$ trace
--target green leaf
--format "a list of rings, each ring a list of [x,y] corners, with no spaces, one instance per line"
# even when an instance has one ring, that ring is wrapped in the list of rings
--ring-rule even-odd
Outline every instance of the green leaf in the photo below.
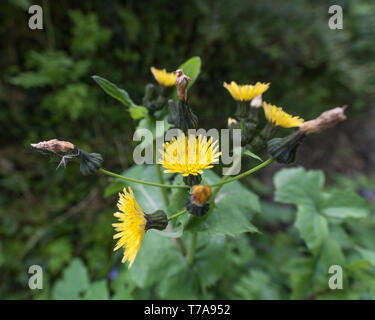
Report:
[[[237,181],[235,181],[223,186],[220,191],[216,196],[215,201],[216,206],[210,216],[206,219],[191,217],[189,222],[186,227],[188,229],[191,227],[196,228],[199,230],[204,230],[213,235],[234,235],[245,232],[257,232],[258,230],[250,221],[253,214],[260,212],[260,203],[257,195],[248,190]],[[204,174],[204,181],[210,184],[216,183],[221,180],[213,171],[207,170]],[[195,225],[201,221],[204,221],[197,226]]]
[[[122,191],[126,184],[124,180],[123,180],[118,179],[113,182],[105,189],[104,193],[104,197],[107,197],[115,193]]]
[[[105,197],[115,193],[121,192],[125,188],[131,187],[135,194],[136,199],[138,203],[144,212],[148,213],[152,213],[158,210],[166,210],[161,189],[159,188],[136,183],[126,181],[118,179],[114,179],[112,183],[106,188],[105,193]],[[122,175],[132,178],[154,182],[159,183],[156,167],[151,165],[136,165],[123,172]]]
[[[321,197],[321,192],[324,182],[324,174],[320,171],[307,171],[300,167],[299,168],[283,169],[278,172],[274,177],[274,183],[276,188],[275,195],[275,200],[284,203],[314,205],[315,202],[319,202]]]
[[[355,193],[351,191],[346,190],[344,191],[335,191],[328,193],[326,198],[323,202],[321,206],[322,213],[330,217],[345,219],[346,218],[364,218],[368,216],[371,211],[371,209],[365,200]]]
[[[132,279],[139,287],[144,288],[152,286],[154,284],[159,283],[161,279],[165,279],[167,277],[168,273],[179,267],[181,263],[184,263],[184,258],[170,239],[163,237],[151,232],[147,232],[145,236],[139,252],[132,267],[129,271]]]
[[[256,159],[262,162],[263,161],[259,156],[248,150],[245,150],[241,153],[244,155],[248,156],[248,157]]]
[[[195,258],[195,268],[197,268],[201,284],[206,287],[214,285],[221,278],[225,271],[227,264],[226,258],[228,250],[226,238],[223,236],[209,236],[199,232],[198,239],[198,244],[196,253]]]
[[[89,284],[89,280],[87,270],[83,263],[81,259],[77,258],[72,260],[71,264],[64,270],[62,279],[57,281],[53,289],[52,296],[53,299],[61,300],[70,299],[79,299],[81,293],[87,289]]]
[[[305,241],[309,249],[312,249],[320,247],[329,234],[328,224],[326,218],[319,214],[318,213],[313,205],[299,205],[298,208],[297,217],[295,225],[299,231],[301,236]]]
[[[130,114],[132,118],[132,119],[136,120],[144,118],[148,115],[148,111],[145,107],[141,106],[130,106],[129,109]]]
[[[294,257],[289,259],[288,259],[286,263],[282,265],[281,270],[281,271],[289,274],[300,275],[305,275],[312,274],[313,271],[315,267],[315,262],[313,258],[311,257]]]
[[[354,248],[361,254],[361,255],[365,260],[369,261],[372,266],[375,266],[375,251],[370,250],[362,248],[358,246]]]
[[[187,76],[191,78],[191,80],[188,85],[188,90],[192,86],[198,77],[201,70],[201,61],[200,57],[196,56],[189,59],[184,63],[178,67],[178,69],[182,69]],[[177,103],[178,100],[177,91],[175,87],[172,95],[172,99]]]
[[[163,237],[172,238],[179,238],[181,237],[183,233],[183,229],[181,228],[182,229],[172,232],[167,232],[154,229],[151,229],[150,231],[157,234],[158,235]]]
[[[95,75],[91,77],[107,94],[116,99],[126,106],[132,118],[136,120],[146,117],[148,113],[146,107],[136,105],[132,100],[129,95],[125,90],[118,87],[114,84],[107,80],[99,76]]]
[[[325,240],[322,249],[321,255],[322,261],[325,266],[327,271],[332,265],[338,265],[342,267],[342,269],[345,265],[345,257],[338,242],[334,239],[330,237]]]
[[[102,280],[91,283],[86,292],[83,298],[86,300],[108,300],[109,298],[109,294],[107,286],[106,280]]]

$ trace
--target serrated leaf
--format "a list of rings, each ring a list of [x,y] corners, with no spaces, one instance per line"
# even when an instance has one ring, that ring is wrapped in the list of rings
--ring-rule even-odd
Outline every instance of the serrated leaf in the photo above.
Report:
[[[339,244],[336,240],[330,237],[325,240],[322,249],[321,255],[322,261],[325,266],[327,271],[332,265],[338,265],[344,268],[345,264],[345,257]]]
[[[296,227],[299,231],[301,236],[305,241],[309,249],[317,248],[321,246],[329,234],[328,223],[325,217],[324,217],[317,212],[314,206],[306,205],[299,205],[298,207],[297,218],[295,224]]]
[[[52,295],[53,299],[61,300],[70,299],[79,299],[81,293],[87,289],[89,284],[89,280],[87,270],[83,263],[81,259],[77,258],[72,260],[71,264],[64,270],[62,279],[56,282],[55,286],[54,286]]]
[[[226,238],[223,236],[208,236],[204,234],[200,233],[198,237],[198,245],[195,257],[195,266],[197,269],[201,284],[206,287],[213,285],[220,279],[225,271],[227,265],[227,261],[223,258],[227,256],[228,248]]]
[[[306,171],[304,168],[298,167],[299,168],[283,169],[276,173],[274,177],[274,183],[276,188],[275,195],[275,200],[284,203],[313,205],[315,202],[319,203],[321,196],[321,192],[324,182],[324,174],[320,171]]]
[[[363,218],[367,217],[371,210],[367,202],[357,194],[353,192],[348,190],[343,191],[334,191],[325,195],[327,195],[321,205],[321,209],[322,213],[330,217],[338,218],[342,219],[349,218]]]
[[[106,281],[105,280],[102,280],[91,283],[86,292],[83,298],[85,300],[108,300],[109,298],[109,294]]]
[[[177,248],[170,239],[163,237],[151,232],[147,232],[144,238],[142,245],[133,265],[129,272],[132,279],[139,287],[143,288],[148,287],[158,282],[166,277],[169,272],[176,268],[179,268],[180,264],[183,263],[183,258]]]
[[[358,246],[354,248],[361,254],[361,255],[365,260],[369,261],[372,266],[375,266],[375,251],[369,250]]]
[[[190,228],[207,231],[208,233],[218,235],[234,235],[245,232],[258,232],[258,229],[250,222],[252,215],[260,211],[260,205],[258,196],[248,190],[237,181],[224,185],[220,191],[216,196],[215,201],[216,205],[211,215],[206,219],[191,217],[189,222],[186,227],[188,229]],[[207,170],[204,174],[204,181],[210,184],[217,183],[220,179],[213,171]]]

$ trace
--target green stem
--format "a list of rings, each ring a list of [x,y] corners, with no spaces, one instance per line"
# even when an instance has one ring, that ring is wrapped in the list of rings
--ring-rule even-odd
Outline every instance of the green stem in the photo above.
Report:
[[[197,232],[193,232],[190,240],[190,244],[188,253],[187,258],[187,262],[190,267],[191,267],[194,265],[195,249],[196,249],[197,235],[198,235]]]
[[[98,171],[104,174],[123,180],[151,186],[163,188],[177,188],[188,189],[191,187],[184,185],[169,185],[144,181],[132,178],[127,177],[108,171],[104,169],[100,168]]]
[[[273,162],[274,160],[273,158],[269,158],[269,159],[265,161],[259,165],[247,171],[232,178],[227,178],[228,176],[224,178],[218,183],[209,186],[212,188],[213,187],[220,187],[221,185],[235,181],[245,177],[257,171]]]
[[[186,213],[187,211],[187,209],[183,209],[183,210],[173,215],[168,218],[168,221],[172,220]]]
[[[161,189],[164,201],[166,208],[169,206],[169,200],[166,188],[163,188]],[[160,184],[164,184],[164,181],[161,170],[161,167],[158,163],[156,166],[158,177]]]

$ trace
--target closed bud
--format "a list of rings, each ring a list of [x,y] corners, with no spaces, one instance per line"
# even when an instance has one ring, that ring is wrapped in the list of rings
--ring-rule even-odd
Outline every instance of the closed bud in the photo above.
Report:
[[[167,227],[168,223],[168,218],[164,211],[160,210],[157,211],[151,214],[145,214],[146,224],[145,229],[146,231],[150,229],[164,230]]]
[[[195,175],[189,174],[188,176],[184,176],[183,179],[184,183],[189,186],[192,187],[192,186],[200,184],[200,183],[202,179],[200,174]]]
[[[268,141],[267,149],[269,154],[280,163],[287,163],[285,164],[291,163],[295,161],[296,153],[298,147],[301,143],[305,136],[305,134],[299,130],[283,138],[275,138]]]

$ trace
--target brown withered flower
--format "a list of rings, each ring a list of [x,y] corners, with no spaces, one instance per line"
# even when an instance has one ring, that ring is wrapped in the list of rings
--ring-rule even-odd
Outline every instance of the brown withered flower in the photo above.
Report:
[[[80,170],[83,175],[87,175],[97,171],[101,166],[103,160],[102,156],[98,153],[88,153],[84,151],[70,142],[66,141],[61,141],[57,139],[51,139],[53,140],[44,141],[37,143],[31,145],[32,148],[43,154],[48,155],[52,155],[62,158],[56,169],[60,168],[61,166],[65,168],[69,160],[76,158],[80,164]]]
[[[182,69],[177,69],[176,72],[177,76],[175,84],[177,89],[177,93],[180,100],[186,100],[187,98],[187,90],[188,84],[191,79],[191,78],[185,75]]]
[[[296,155],[297,148],[301,144],[303,140],[307,135],[315,133],[319,133],[324,130],[333,127],[339,123],[347,118],[344,112],[347,106],[337,107],[333,109],[323,112],[320,116],[313,120],[308,121],[301,124],[298,130],[291,134],[283,138],[277,138],[271,139],[268,143],[267,149],[269,154],[280,163],[290,163],[294,162]]]
[[[316,119],[305,122],[300,126],[300,130],[307,135],[314,133],[319,133],[324,130],[333,127],[338,123],[342,121],[348,119],[344,113],[344,112],[348,105],[346,105],[342,107],[337,107],[333,109],[324,112]]]

